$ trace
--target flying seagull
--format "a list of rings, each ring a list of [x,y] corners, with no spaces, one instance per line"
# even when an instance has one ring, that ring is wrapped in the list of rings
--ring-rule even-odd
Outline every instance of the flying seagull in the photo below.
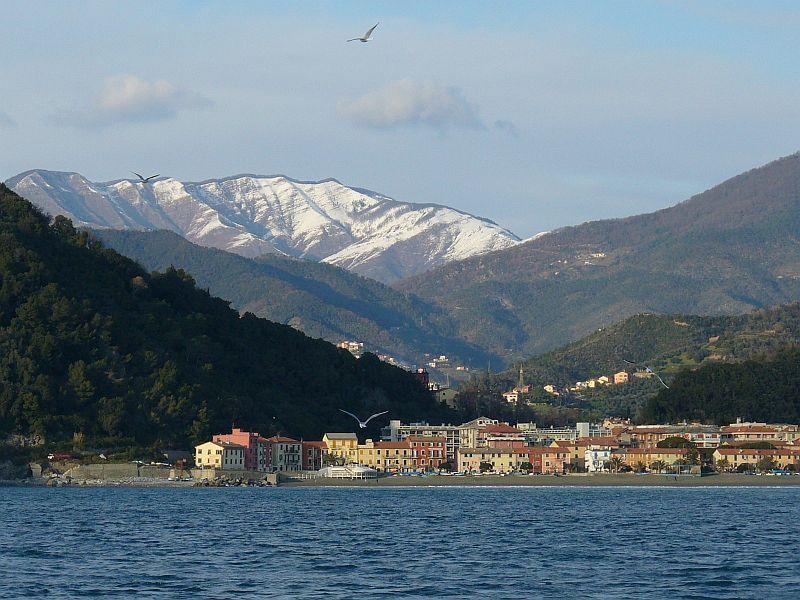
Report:
[[[140,174],[135,172],[131,172],[135,175],[141,180],[141,182],[146,184],[151,180],[159,176],[159,174],[148,176],[150,177],[144,177]]]
[[[659,375],[648,366],[644,364],[631,361],[622,358],[623,362],[632,365],[644,368],[646,372],[651,374],[655,376],[664,388],[669,389],[669,387],[662,379]]]
[[[355,41],[359,41],[363,43],[370,41],[371,36],[373,32],[377,27],[380,23],[377,23],[372,27],[365,33],[363,37],[352,38],[346,41],[348,42]]]
[[[374,419],[374,418],[388,413],[388,411],[377,413],[372,415],[364,421],[361,421],[359,417],[345,410],[339,409],[342,412],[354,418],[358,422],[361,429],[365,429],[370,420]]]

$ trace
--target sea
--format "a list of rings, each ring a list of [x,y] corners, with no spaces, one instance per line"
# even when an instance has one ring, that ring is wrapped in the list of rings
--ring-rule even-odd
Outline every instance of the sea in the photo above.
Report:
[[[349,599],[396,598],[736,598],[800,598],[800,488],[776,488],[451,487],[331,488],[81,488],[0,487],[0,598],[306,598]]]

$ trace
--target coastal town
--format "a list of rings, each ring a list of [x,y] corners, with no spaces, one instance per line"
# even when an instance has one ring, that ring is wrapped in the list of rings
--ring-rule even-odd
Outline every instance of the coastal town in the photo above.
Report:
[[[508,423],[483,417],[458,425],[418,423],[405,424],[393,419],[381,430],[381,440],[361,439],[354,432],[328,432],[319,440],[300,440],[282,436],[262,437],[256,432],[235,428],[228,433],[220,433],[195,448],[194,460],[198,477],[211,478],[226,474],[280,473],[287,477],[361,479],[407,475],[458,474],[466,476],[493,475],[588,475],[608,473],[624,473],[683,476],[719,472],[786,474],[800,472],[800,427],[796,424],[775,424],[738,421],[725,426],[691,423],[664,425],[634,424],[627,420],[611,418],[599,423],[577,423],[573,426],[541,428],[534,423]]]

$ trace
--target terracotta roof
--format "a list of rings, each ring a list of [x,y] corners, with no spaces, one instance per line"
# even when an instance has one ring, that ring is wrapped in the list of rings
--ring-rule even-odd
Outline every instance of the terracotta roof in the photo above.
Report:
[[[444,443],[448,440],[446,437],[438,436],[407,436],[406,440],[413,442],[439,442]]]
[[[277,443],[299,443],[299,441],[291,438],[276,435],[266,439],[268,442]]]
[[[574,441],[568,440],[555,440],[553,443],[555,444],[559,447],[572,447],[577,445]]]
[[[779,431],[777,427],[758,425],[749,426],[745,425],[734,425],[730,426],[725,426],[720,429],[724,433],[776,433]]]
[[[395,442],[385,441],[374,442],[373,447],[377,449],[411,449],[411,444],[407,440]]]
[[[794,448],[772,449],[750,449],[742,448],[720,447],[716,451],[723,455],[744,455],[742,454],[765,456],[787,455],[794,456],[800,456],[800,449]]]
[[[481,433],[522,433],[521,430],[506,423],[500,423],[494,424],[487,425],[481,428]]]
[[[244,449],[245,447],[239,444],[234,443],[225,441],[212,441],[209,442],[220,447],[234,449]]]
[[[588,437],[584,438],[579,438],[576,442],[576,446],[600,445],[613,446],[617,446],[619,442],[617,438],[611,437]]]
[[[327,444],[323,441],[304,441],[301,443],[305,446],[315,447],[323,449],[327,449]]]
[[[651,454],[686,454],[691,449],[687,448],[659,448],[634,448],[620,449],[617,453],[624,454],[640,455]]]

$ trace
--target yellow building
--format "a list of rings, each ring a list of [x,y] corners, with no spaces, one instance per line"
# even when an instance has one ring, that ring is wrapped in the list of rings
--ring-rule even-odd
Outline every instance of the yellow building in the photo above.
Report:
[[[457,470],[461,472],[470,472],[477,473],[481,472],[481,463],[487,463],[491,465],[491,471],[498,473],[506,473],[521,470],[524,463],[530,462],[529,449],[525,448],[516,449],[506,448],[484,448],[460,448],[458,452],[458,459]]]
[[[358,463],[358,439],[356,433],[326,433],[323,437],[323,441],[327,446],[326,455],[343,459],[345,464],[353,464]]]
[[[613,376],[614,384],[621,384],[628,383],[629,379],[629,375],[626,371],[622,371],[614,374]]]
[[[196,446],[195,461],[196,466],[200,468],[211,468],[225,470],[244,470],[244,447],[240,445],[229,442],[217,442],[211,441]]]
[[[782,469],[786,469],[792,464],[796,469],[800,464],[800,449],[792,447],[787,447],[772,449],[751,449],[739,448],[721,447],[716,449],[713,455],[715,462],[719,467],[720,463],[727,462],[726,470],[736,470],[742,465],[748,465],[754,470],[760,461],[765,458],[772,458],[775,464],[775,468]]]
[[[690,452],[689,448],[625,448],[614,450],[613,456],[621,459],[623,463],[634,469],[639,462],[649,468],[655,463],[662,463],[667,466],[671,466],[677,463],[682,463]]]
[[[363,466],[370,467],[380,471],[402,472],[414,470],[416,466],[412,451],[411,442],[406,440],[397,442],[374,442],[369,440],[364,444],[358,446],[358,463]]]

